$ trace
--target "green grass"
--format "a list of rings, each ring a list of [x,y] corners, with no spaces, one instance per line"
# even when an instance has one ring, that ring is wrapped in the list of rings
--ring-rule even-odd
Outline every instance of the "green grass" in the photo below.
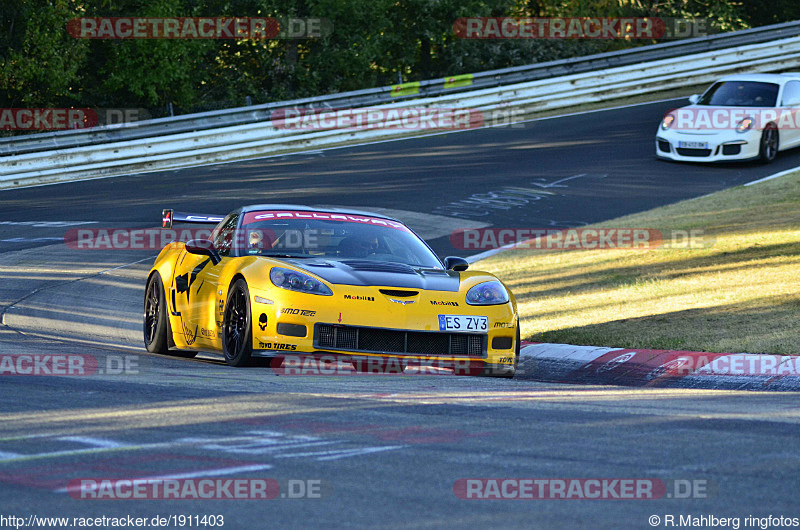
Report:
[[[706,248],[634,250],[586,250],[554,251],[519,249],[505,252],[481,262],[479,267],[495,273],[509,285],[517,298],[523,335],[529,340],[630,348],[677,349],[701,351],[800,354],[800,276],[800,172],[748,187],[743,186],[592,226],[600,227],[656,228],[662,231],[702,229]]]

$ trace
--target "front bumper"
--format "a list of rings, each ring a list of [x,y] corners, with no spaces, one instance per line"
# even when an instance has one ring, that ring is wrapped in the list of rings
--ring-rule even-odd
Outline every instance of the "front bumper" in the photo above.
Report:
[[[346,361],[363,359],[373,363],[416,364],[449,367],[470,366],[471,370],[497,364],[497,370],[511,369],[512,374],[515,361],[518,320],[511,303],[492,306],[471,306],[464,303],[462,293],[424,291],[405,299],[415,301],[410,304],[397,304],[379,292],[381,287],[361,287],[349,286],[347,298],[340,294],[330,297],[275,291],[269,293],[251,287],[253,315],[253,356],[271,358],[290,356],[326,356]],[[478,316],[487,318],[488,329],[484,331],[460,332],[440,330],[438,314],[453,314]],[[262,299],[269,297],[272,303],[266,305],[257,301],[256,296]]]
[[[663,159],[678,161],[695,162],[718,162],[751,160],[759,158],[761,131],[749,131],[741,134],[734,131],[725,131],[724,133],[706,134],[687,133],[668,130],[664,131],[660,130],[656,136],[655,143],[656,156]],[[707,144],[705,148],[689,148],[680,146],[680,142],[699,142]]]

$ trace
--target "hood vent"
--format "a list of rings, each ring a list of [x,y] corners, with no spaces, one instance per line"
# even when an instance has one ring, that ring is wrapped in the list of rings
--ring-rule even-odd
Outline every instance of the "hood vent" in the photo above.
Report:
[[[288,260],[298,265],[308,267],[316,267],[333,268],[333,265],[325,261],[321,261],[317,260],[313,261],[303,260]]]
[[[407,297],[413,297],[418,295],[419,291],[398,290],[386,289],[382,289],[378,290],[383,294],[386,295],[400,298]]]
[[[342,261],[343,264],[357,271],[380,272],[407,274],[415,274],[415,270],[408,265],[399,263],[353,260]]]

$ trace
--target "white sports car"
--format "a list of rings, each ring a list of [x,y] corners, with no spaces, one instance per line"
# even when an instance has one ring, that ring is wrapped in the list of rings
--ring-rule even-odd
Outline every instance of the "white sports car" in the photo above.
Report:
[[[743,74],[724,77],[714,83],[702,96],[694,95],[689,98],[690,105],[669,111],[662,121],[656,134],[656,157],[668,160],[698,162],[719,162],[737,160],[760,160],[767,164],[776,158],[778,152],[800,145],[800,73],[782,74]]]

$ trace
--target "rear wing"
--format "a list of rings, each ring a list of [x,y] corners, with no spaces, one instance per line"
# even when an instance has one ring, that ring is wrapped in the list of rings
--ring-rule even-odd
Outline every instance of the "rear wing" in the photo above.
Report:
[[[214,224],[215,225],[222,221],[225,216],[216,215],[200,214],[181,212],[176,212],[171,209],[164,209],[162,212],[162,229],[171,229],[174,223]]]

